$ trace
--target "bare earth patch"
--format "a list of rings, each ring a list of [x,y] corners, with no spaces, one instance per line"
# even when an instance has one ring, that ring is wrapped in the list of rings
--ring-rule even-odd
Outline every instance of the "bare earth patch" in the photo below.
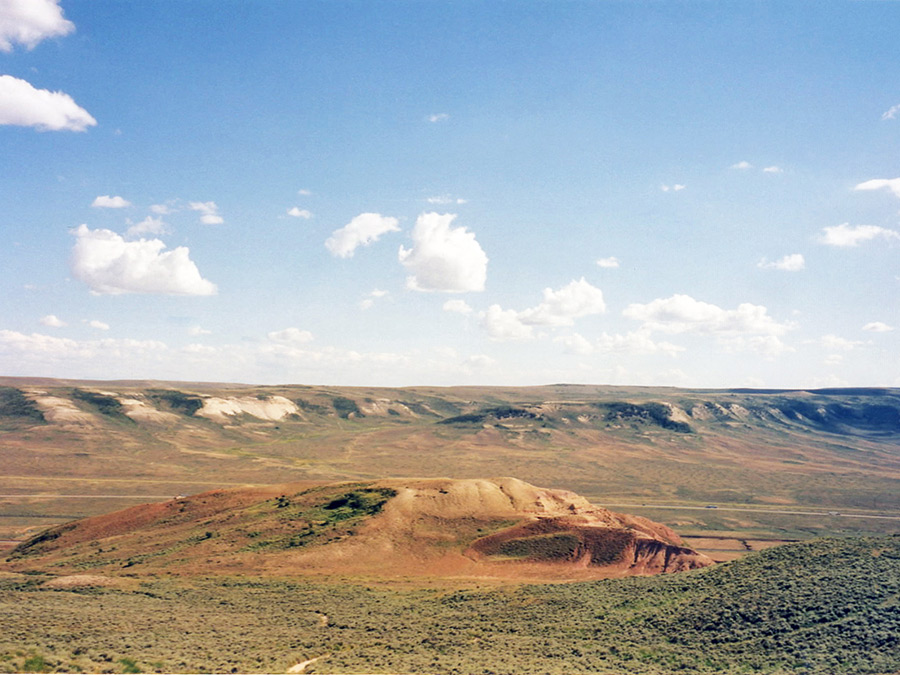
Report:
[[[118,577],[111,577],[100,575],[70,575],[53,578],[42,584],[43,588],[60,589],[86,588],[101,587],[113,587],[122,588],[128,585],[129,579]]]

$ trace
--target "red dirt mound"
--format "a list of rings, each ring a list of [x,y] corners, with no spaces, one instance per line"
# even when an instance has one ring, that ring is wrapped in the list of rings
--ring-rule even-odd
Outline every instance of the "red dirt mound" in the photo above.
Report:
[[[14,571],[37,570],[109,574],[173,573],[177,574],[240,573],[283,575],[458,576],[559,579],[590,578],[680,571],[710,565],[711,560],[685,547],[675,531],[643,518],[613,513],[571,492],[536,487],[513,478],[490,479],[393,479],[360,483],[300,484],[211,492],[157,504],[149,504],[52,528],[12,551],[5,566]]]

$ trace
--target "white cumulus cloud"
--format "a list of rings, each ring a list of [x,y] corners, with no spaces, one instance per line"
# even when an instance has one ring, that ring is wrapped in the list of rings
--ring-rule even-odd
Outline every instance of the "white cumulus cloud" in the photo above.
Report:
[[[787,255],[776,261],[769,262],[764,258],[756,265],[761,268],[772,269],[776,269],[786,271],[800,271],[805,269],[805,261],[803,255],[798,253]]]
[[[498,305],[492,305],[487,311],[480,314],[482,328],[486,331],[491,339],[496,341],[529,339],[534,337],[533,326],[553,327],[572,326],[577,318],[604,313],[606,308],[602,292],[582,278],[574,281],[557,290],[549,288],[544,289],[542,302],[534,307],[520,311],[509,309],[505,310]],[[447,302],[444,310],[464,312],[469,307],[464,304],[458,305]]]
[[[780,335],[793,328],[791,324],[779,323],[768,315],[766,307],[743,302],[735,310],[726,310],[712,304],[700,301],[684,294],[677,294],[667,298],[654,300],[646,304],[631,304],[623,312],[624,316],[631,319],[641,321],[645,329],[675,334],[680,333],[690,333],[716,335],[732,335],[749,334]]]
[[[131,202],[119,196],[102,195],[96,197],[90,206],[97,208],[111,208],[116,209],[131,206]]]
[[[884,189],[888,189],[896,196],[900,197],[900,178],[895,178],[893,179],[873,179],[857,184],[854,189],[858,191],[866,191]]]
[[[607,258],[597,259],[597,265],[602,268],[617,268],[620,266],[620,262],[617,257],[612,256]]]
[[[0,51],[10,52],[15,42],[31,49],[44,39],[68,34],[75,30],[74,24],[65,18],[57,0],[1,0],[0,5]]]
[[[848,222],[835,226],[825,227],[819,241],[824,244],[839,247],[854,247],[863,242],[878,238],[882,238],[890,240],[900,240],[900,232],[872,225],[850,226]]]
[[[377,213],[362,213],[355,217],[344,227],[334,231],[325,243],[326,248],[335,256],[343,258],[352,257],[359,246],[366,246],[376,241],[385,233],[399,231],[398,219],[381,215]]]
[[[777,166],[771,166],[763,168],[763,172],[768,173],[783,173],[783,169]]]
[[[103,229],[91,230],[84,224],[73,231],[76,238],[71,260],[71,268],[75,277],[89,286],[93,292],[100,294],[121,294],[125,293],[191,295],[212,295],[216,293],[216,285],[202,278],[194,262],[190,260],[188,247],[179,247],[167,252],[163,242],[157,239],[132,241],[127,241],[113,231]]]
[[[52,314],[43,317],[38,321],[43,325],[49,327],[58,328],[66,326],[67,324],[56,316]]]
[[[64,93],[35,88],[29,82],[7,75],[0,75],[0,125],[32,126],[41,131],[56,131],[61,130],[84,131],[90,126],[94,126],[98,123],[88,112],[76,104],[70,96]]]
[[[743,160],[732,165],[731,168],[736,169],[742,170],[749,169],[753,167],[753,165],[747,161]]]
[[[189,207],[191,210],[198,211],[201,215],[200,219],[202,224],[213,225],[221,224],[225,221],[220,215],[218,211],[218,207],[214,201],[207,202],[190,202]]]
[[[481,322],[490,339],[498,341],[520,340],[531,339],[533,335],[533,328],[523,323],[515,310],[504,310],[496,304],[489,307],[487,311],[483,313]]]
[[[606,308],[602,291],[589,283],[583,277],[579,280],[574,280],[559,290],[546,288],[543,293],[543,301],[534,308],[527,309],[519,313],[519,318],[522,323],[529,325],[558,326],[568,326],[573,325],[575,319],[590,315],[601,314],[605,312]]]
[[[477,241],[475,235],[464,227],[450,227],[456,215],[429,212],[419,215],[412,233],[413,245],[409,250],[400,246],[398,258],[411,274],[407,279],[407,286],[413,290],[456,292],[483,291],[486,280],[488,258]]]
[[[91,320],[87,322],[90,327],[99,330],[106,331],[110,329],[110,327],[107,323],[97,320]]]

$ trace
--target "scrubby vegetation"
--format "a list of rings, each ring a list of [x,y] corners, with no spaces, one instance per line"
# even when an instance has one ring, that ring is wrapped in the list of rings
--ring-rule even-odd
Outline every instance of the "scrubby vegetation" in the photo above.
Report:
[[[11,421],[23,421],[31,424],[44,423],[45,419],[43,414],[38,408],[33,401],[29,400],[19,389],[11,387],[0,387],[0,418],[7,418]]]
[[[11,559],[40,554],[46,545],[57,539],[65,532],[71,530],[75,525],[71,523],[67,523],[44,530],[21,544],[17,548],[11,555]]]
[[[301,410],[305,412],[320,415],[326,415],[330,410],[326,407],[297,397],[294,402],[298,407]]]
[[[339,396],[333,398],[332,402],[335,412],[342,418],[347,419],[352,415],[356,417],[365,417],[354,400],[344,397]]]
[[[900,537],[821,540],[784,546],[699,572],[586,583],[468,589],[368,586],[362,583],[309,583],[294,580],[235,578],[125,580],[131,587],[103,587],[51,590],[40,575],[0,577],[0,613],[5,619],[0,641],[0,671],[125,672],[283,672],[295,663],[322,656],[314,666],[317,673],[603,673],[660,675],[680,672],[839,675],[894,672],[900,668]]]
[[[501,542],[496,548],[494,554],[500,556],[540,561],[551,560],[568,560],[573,559],[581,546],[581,540],[573,534],[563,533],[520,538]]]
[[[848,427],[853,430],[884,434],[900,432],[900,406],[886,403],[849,405],[838,403],[823,403],[784,398],[777,401],[776,407],[786,418],[803,422],[823,429],[833,433],[845,433]]]
[[[665,429],[681,433],[690,433],[692,429],[688,423],[671,420],[671,409],[664,404],[653,402],[638,404],[623,402],[607,402],[597,404],[600,409],[604,411],[606,422],[652,424]]]
[[[277,510],[279,521],[291,525],[284,531],[255,532],[252,543],[246,546],[244,550],[285,549],[325,543],[350,535],[362,519],[377,514],[388,500],[397,494],[393,489],[346,485],[338,488],[316,488],[292,496],[280,495],[256,510],[261,518],[266,516],[266,509],[270,506]]]
[[[441,420],[438,424],[449,424],[453,425],[464,424],[482,424],[491,420],[499,421],[515,419],[523,419],[530,420],[537,419],[538,415],[528,410],[518,407],[507,405],[494,407],[484,408],[477,412],[459,415]]]
[[[149,399],[162,407],[187,416],[194,416],[203,406],[203,401],[201,397],[193,394],[188,394],[175,390],[155,389],[147,390],[146,394]]]
[[[89,406],[101,414],[105,416],[116,420],[132,424],[135,422],[124,413],[124,409],[120,401],[116,397],[96,392],[79,389],[74,389],[71,393],[72,398]]]

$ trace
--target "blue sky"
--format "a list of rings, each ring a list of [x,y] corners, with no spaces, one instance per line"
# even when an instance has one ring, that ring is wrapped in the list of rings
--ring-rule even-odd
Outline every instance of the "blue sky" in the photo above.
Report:
[[[601,383],[709,387],[900,386],[900,58],[898,2],[466,2],[285,2],[62,0],[0,0],[0,374],[103,379],[133,378],[357,385]]]

